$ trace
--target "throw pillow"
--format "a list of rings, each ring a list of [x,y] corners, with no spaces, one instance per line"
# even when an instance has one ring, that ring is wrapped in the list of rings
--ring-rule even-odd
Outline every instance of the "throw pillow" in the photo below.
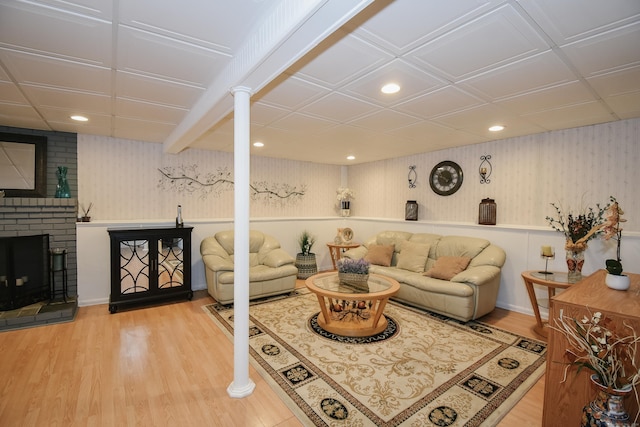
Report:
[[[436,261],[433,267],[423,274],[426,276],[445,280],[449,280],[459,273],[465,270],[471,261],[470,257],[441,256]]]
[[[429,253],[430,245],[428,244],[417,243],[409,241],[404,241],[397,259],[397,267],[414,272],[423,273]]]
[[[381,245],[373,244],[368,247],[368,251],[364,259],[371,264],[379,265],[384,266],[390,266],[395,247],[394,245]]]

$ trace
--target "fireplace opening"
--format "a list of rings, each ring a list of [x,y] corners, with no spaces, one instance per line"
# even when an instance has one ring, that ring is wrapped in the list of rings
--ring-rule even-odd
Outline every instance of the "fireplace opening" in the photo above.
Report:
[[[0,311],[11,310],[49,299],[50,290],[49,281],[49,234],[27,236],[7,237],[0,238]]]

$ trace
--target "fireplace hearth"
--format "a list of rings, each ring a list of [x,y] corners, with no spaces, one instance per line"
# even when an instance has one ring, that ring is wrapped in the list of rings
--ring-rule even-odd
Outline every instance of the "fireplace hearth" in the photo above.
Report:
[[[0,311],[11,310],[49,299],[50,292],[49,277],[49,234],[40,234],[39,235],[8,237],[0,237]]]

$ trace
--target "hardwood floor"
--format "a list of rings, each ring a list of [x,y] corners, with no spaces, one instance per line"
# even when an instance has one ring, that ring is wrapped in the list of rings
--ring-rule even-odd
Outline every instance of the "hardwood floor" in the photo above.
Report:
[[[230,398],[226,390],[233,378],[233,345],[207,316],[200,306],[214,301],[203,291],[198,291],[192,301],[136,309],[110,314],[107,305],[81,307],[74,322],[0,333],[0,426],[197,426],[236,426],[285,427],[302,425],[252,367],[249,377],[257,384],[254,393],[243,399]],[[524,427],[541,425],[544,382],[543,376],[499,425]],[[534,337],[531,327],[535,322],[533,317],[498,309],[482,320],[521,335]]]

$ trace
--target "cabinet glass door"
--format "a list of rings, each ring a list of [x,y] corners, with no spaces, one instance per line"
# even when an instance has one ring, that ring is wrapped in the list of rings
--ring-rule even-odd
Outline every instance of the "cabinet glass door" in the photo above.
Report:
[[[164,289],[184,286],[184,256],[183,252],[184,244],[184,239],[180,238],[163,238],[158,241],[158,289]]]
[[[125,240],[120,242],[120,276],[121,294],[132,294],[149,291],[150,277],[150,265],[149,240],[139,240]]]

